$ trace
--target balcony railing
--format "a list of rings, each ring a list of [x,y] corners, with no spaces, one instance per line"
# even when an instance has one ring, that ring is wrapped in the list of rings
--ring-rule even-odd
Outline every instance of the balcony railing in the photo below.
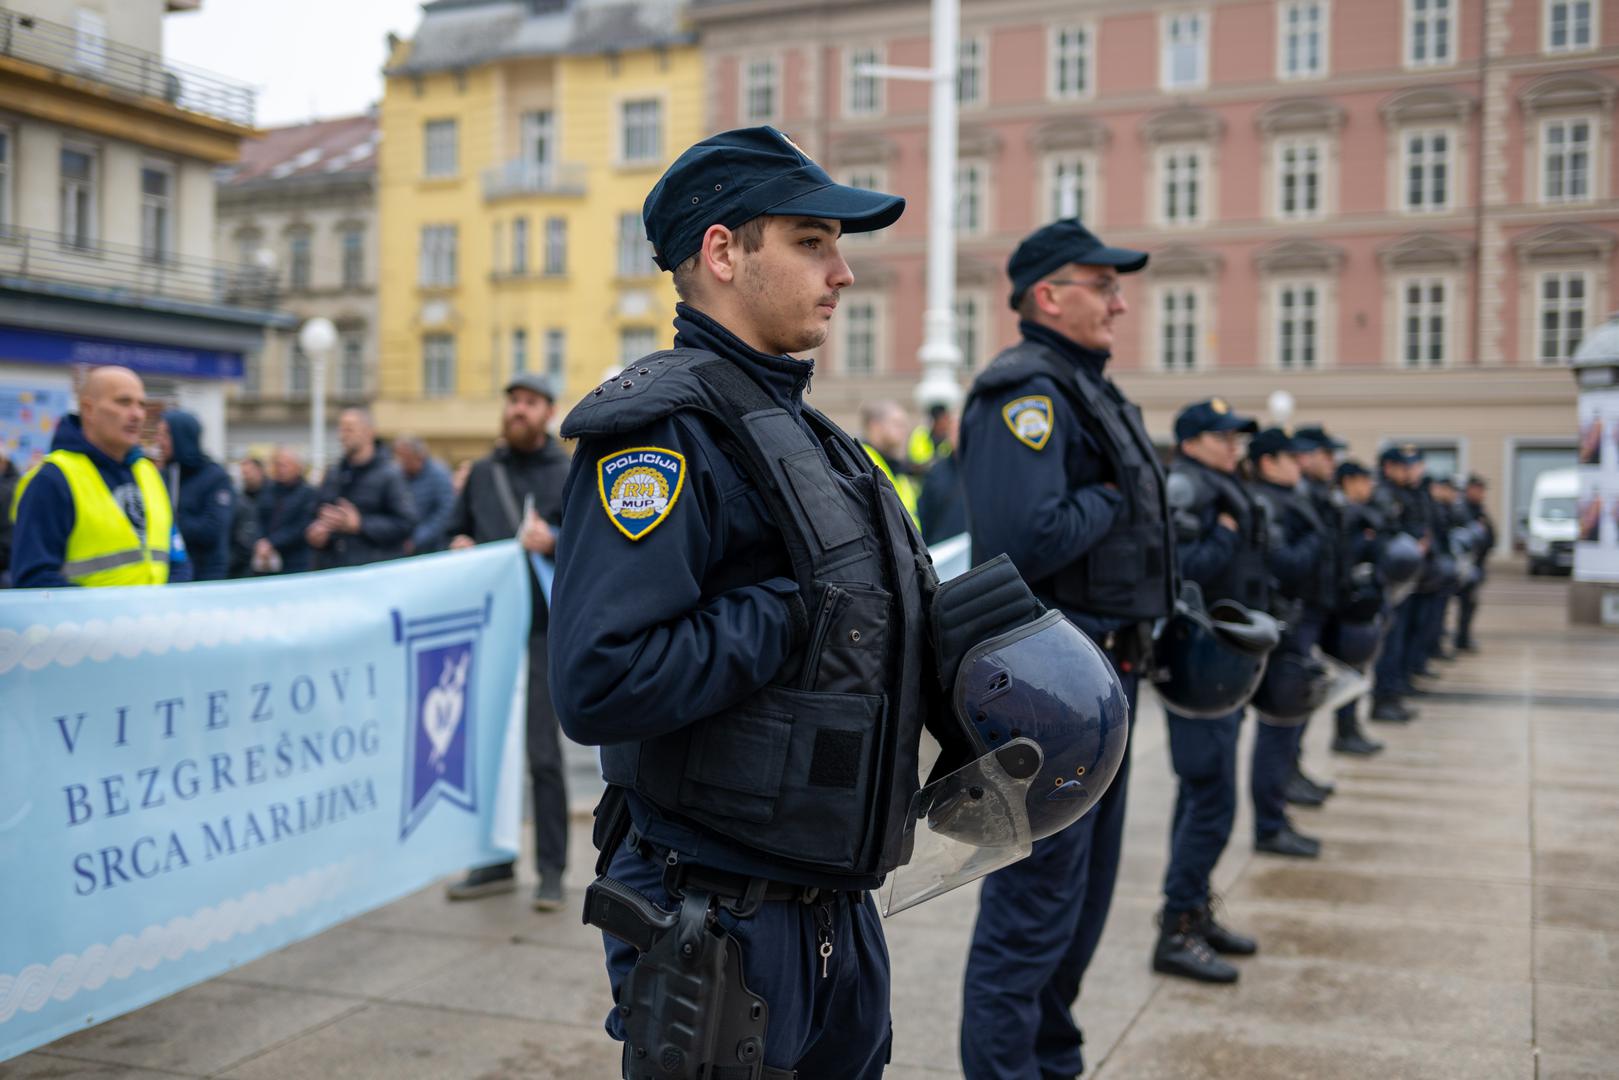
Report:
[[[162,100],[181,109],[248,127],[254,125],[256,93],[250,86],[211,72],[165,61],[161,55],[130,47],[78,29],[14,11],[0,10],[0,56],[10,56],[80,77],[126,93]]]
[[[175,256],[169,253],[31,229],[0,227],[0,278],[15,277],[116,293],[115,299],[135,300],[153,298],[223,306],[268,310],[274,308],[279,297],[274,271],[257,267]]]
[[[524,160],[513,160],[483,171],[483,191],[485,199],[496,199],[524,195],[585,195],[587,171],[583,165],[574,163],[546,164]]]

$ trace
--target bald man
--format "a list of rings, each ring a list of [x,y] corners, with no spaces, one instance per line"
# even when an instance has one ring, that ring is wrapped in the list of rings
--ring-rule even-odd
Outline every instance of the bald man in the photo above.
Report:
[[[175,531],[173,511],[158,468],[142,454],[139,441],[146,414],[145,389],[139,377],[127,368],[108,366],[92,370],[83,382],[78,399],[79,412],[62,418],[54,435],[51,452],[20,481],[10,507],[14,524],[13,580],[16,587],[41,587],[147,585],[190,579],[182,542]]]

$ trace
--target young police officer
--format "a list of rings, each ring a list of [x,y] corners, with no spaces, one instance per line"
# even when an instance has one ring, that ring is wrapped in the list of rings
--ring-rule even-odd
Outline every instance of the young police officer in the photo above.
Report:
[[[1166,709],[1171,762],[1179,783],[1171,830],[1169,861],[1164,880],[1165,901],[1153,961],[1154,970],[1207,982],[1236,982],[1239,971],[1215,953],[1243,955],[1255,952],[1255,942],[1229,931],[1213,919],[1209,877],[1230,838],[1237,804],[1236,752],[1244,706],[1223,717],[1194,718]],[[1268,611],[1269,597],[1264,514],[1236,477],[1243,436],[1258,429],[1255,420],[1235,414],[1221,398],[1188,405],[1177,417],[1173,429],[1179,447],[1170,474],[1169,491],[1180,573],[1200,586],[1206,606],[1230,600],[1254,611]]]
[[[1172,553],[1164,499],[1163,474],[1137,411],[1104,374],[1114,339],[1113,323],[1127,312],[1119,276],[1145,267],[1147,254],[1107,246],[1075,219],[1050,223],[1024,239],[1008,261],[1012,307],[1020,313],[1022,341],[999,355],[976,381],[963,411],[958,456],[967,502],[974,563],[1007,553],[1043,602],[1058,608],[1106,650],[1127,690],[1133,720],[1139,664],[1150,652],[1149,626],[1172,607]],[[1033,856],[985,879],[965,980],[961,1051],[967,1079],[1074,1077],[1082,1071],[1081,1036],[1070,1013],[1108,913],[1120,860],[1128,761],[1094,812],[1062,833],[1036,844]]]

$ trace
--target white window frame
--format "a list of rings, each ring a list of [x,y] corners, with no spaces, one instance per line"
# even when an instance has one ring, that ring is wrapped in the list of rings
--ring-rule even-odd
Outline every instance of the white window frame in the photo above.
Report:
[[[288,289],[292,291],[306,291],[312,289],[314,284],[314,235],[312,229],[306,226],[290,228],[286,234],[287,248]],[[303,241],[303,256],[299,256],[300,242]]]
[[[1398,134],[1399,140],[1398,205],[1401,212],[1409,214],[1440,214],[1452,212],[1457,206],[1460,131],[1450,126],[1401,128]],[[1432,192],[1432,141],[1435,136],[1444,136],[1446,146],[1443,162],[1445,173],[1444,203],[1425,202],[1420,205],[1413,205],[1410,199],[1410,177],[1413,161],[1411,142],[1413,138],[1422,137],[1425,141],[1423,155],[1426,160],[1423,175],[1422,189],[1425,200]]]
[[[311,360],[295,337],[290,343],[286,368],[286,392],[288,397],[297,399],[310,396],[313,377],[313,366]]]
[[[566,374],[566,348],[567,332],[564,328],[551,327],[544,332],[543,356],[544,374],[555,380],[561,380]]]
[[[0,240],[5,239],[14,220],[13,199],[13,178],[15,174],[17,148],[16,129],[8,125],[0,124]]]
[[[1395,361],[1402,370],[1440,370],[1453,366],[1456,354],[1456,336],[1457,284],[1454,275],[1445,273],[1402,275],[1396,283]],[[1408,294],[1414,285],[1425,294],[1430,293],[1434,284],[1443,287],[1443,297],[1437,310],[1442,322],[1439,338],[1441,357],[1439,363],[1433,363],[1430,358],[1433,331],[1431,321],[1435,312],[1431,296],[1425,295],[1419,298],[1417,316],[1429,324],[1419,327],[1419,360],[1414,365],[1408,360],[1409,322],[1414,311]]]
[[[363,288],[365,281],[365,229],[355,224],[339,229],[340,270],[342,286],[347,289]]]
[[[519,132],[523,166],[524,170],[532,169],[541,185],[547,185],[551,182],[557,157],[557,128],[554,110],[549,109],[524,110],[519,121]]]
[[[1279,221],[1315,221],[1327,217],[1328,172],[1331,150],[1327,138],[1318,135],[1281,136],[1274,140],[1272,151],[1273,175],[1273,216]],[[1313,151],[1315,158],[1315,205],[1313,209],[1287,209],[1286,196],[1288,176],[1287,157],[1290,151],[1297,153]]]
[[[961,355],[961,371],[970,374],[983,368],[993,354],[990,350],[990,297],[986,289],[958,289],[953,300],[956,342]],[[970,354],[975,351],[976,357]]]
[[[1092,228],[1101,226],[1100,197],[1102,177],[1097,154],[1092,151],[1060,151],[1047,154],[1042,160],[1039,213],[1041,222],[1053,221],[1063,217],[1075,216]],[[1060,198],[1061,178],[1058,173],[1077,173],[1080,178],[1072,215],[1064,213],[1065,207]]]
[[[459,127],[457,119],[440,117],[423,121],[423,177],[431,179],[453,178],[459,174]]]
[[[543,273],[552,276],[560,276],[567,274],[568,238],[568,219],[560,215],[551,215],[546,218],[545,228]]]
[[[618,127],[616,145],[619,166],[637,167],[661,164],[666,133],[666,101],[662,95],[652,94],[625,98],[618,101],[615,113]],[[643,114],[632,116],[632,110],[638,110]],[[632,147],[632,134],[636,143]],[[648,146],[649,128],[651,142]]]
[[[458,227],[453,224],[421,225],[419,236],[418,285],[424,288],[453,288],[458,282]]]
[[[1571,114],[1541,118],[1538,122],[1538,160],[1536,164],[1538,202],[1542,205],[1555,205],[1589,203],[1596,199],[1597,171],[1600,160],[1599,146],[1601,129],[1599,118],[1589,114]],[[1583,123],[1586,128],[1585,157],[1585,192],[1577,196],[1566,194],[1552,195],[1549,189],[1548,175],[1551,162],[1550,145],[1550,129],[1555,126],[1566,126]],[[1569,144],[1565,140],[1563,152],[1564,162],[1563,182],[1566,190],[1569,175],[1567,162]]]
[[[1155,203],[1158,223],[1164,228],[1195,228],[1207,224],[1210,219],[1209,208],[1213,196],[1211,154],[1207,145],[1182,143],[1160,147],[1156,155],[1155,168]],[[1170,169],[1172,161],[1185,158],[1188,154],[1195,163],[1196,215],[1171,219],[1170,214]]]
[[[1331,0],[1277,0],[1277,55],[1276,64],[1277,78],[1282,81],[1305,81],[1325,78],[1330,72],[1331,17]],[[1317,63],[1315,67],[1289,68],[1290,19],[1295,12],[1302,13],[1307,10],[1316,11]],[[1301,41],[1307,40],[1307,33],[1300,33]]]
[[[883,79],[856,74],[856,66],[885,64],[885,46],[879,45],[846,46],[843,56],[842,111],[845,118],[873,117],[883,115],[885,104],[885,87]],[[869,94],[857,93],[857,89],[869,89]]]
[[[755,55],[742,60],[742,83],[740,100],[743,122],[752,125],[776,122],[781,114],[781,63],[776,55]]]
[[[654,248],[646,238],[641,213],[634,211],[623,211],[618,216],[618,224],[615,266],[616,275],[619,279],[653,277],[659,272],[654,259]]]
[[[100,187],[102,167],[100,148],[91,145],[64,141],[58,151],[58,193],[59,233],[68,247],[78,250],[92,250],[100,245]],[[89,163],[88,179],[70,181],[61,173],[61,155],[68,152],[86,155]],[[85,207],[82,212],[88,223],[78,221],[81,212],[75,199],[70,215],[69,190],[85,194]]]
[[[1329,316],[1330,303],[1329,282],[1316,278],[1285,278],[1273,282],[1270,289],[1271,309],[1270,327],[1272,350],[1272,367],[1277,371],[1294,372],[1320,371],[1328,366],[1328,354],[1332,337]],[[1313,321],[1313,338],[1309,344],[1309,349],[1314,362],[1287,364],[1285,347],[1288,306],[1284,304],[1284,296],[1291,292],[1296,294],[1307,289],[1311,294],[1311,317]]]
[[[956,83],[957,105],[961,108],[972,108],[981,107],[989,103],[989,70],[990,36],[986,31],[963,32],[958,41],[958,59]]]
[[[990,168],[986,159],[959,159],[956,170],[956,204],[953,219],[957,235],[967,237],[983,236],[990,232],[992,203]]]
[[[147,159],[141,162],[139,170],[140,226],[140,243],[143,260],[150,262],[167,262],[174,259],[177,230],[176,216],[178,204],[178,171],[172,162]],[[164,176],[166,192],[161,196],[150,195],[146,190],[145,184],[147,172]]]
[[[651,327],[637,326],[626,326],[619,329],[619,355],[621,368],[627,367],[658,349],[657,330]]]
[[[339,392],[350,397],[364,395],[366,388],[365,353],[365,336],[362,330],[354,329],[340,331],[339,341],[338,370]]]
[[[1532,327],[1533,354],[1537,363],[1544,365],[1566,364],[1583,337],[1592,328],[1594,274],[1587,269],[1545,269],[1533,275],[1534,317]],[[1544,347],[1546,336],[1546,316],[1555,313],[1559,321],[1555,332],[1562,345],[1561,355],[1548,355]],[[1567,287],[1575,279],[1580,283],[1582,294],[1577,310],[1580,316],[1579,327],[1571,332],[1566,318],[1576,307],[1568,302]],[[1558,280],[1561,294],[1554,304],[1548,302],[1545,293],[1547,283],[1554,278]]]
[[[1601,0],[1543,0],[1542,35],[1542,51],[1551,55],[1592,51],[1599,47],[1601,39]],[[1584,43],[1565,42],[1561,45],[1554,44],[1552,37],[1554,8],[1562,6],[1572,9],[1576,4],[1584,4],[1588,13],[1588,40]]]
[[[1160,89],[1167,91],[1190,91],[1206,89],[1209,84],[1211,21],[1210,13],[1203,9],[1190,9],[1160,14],[1159,81]],[[1174,50],[1179,47],[1174,38],[1180,29],[1191,24],[1197,28],[1196,74],[1188,81],[1177,81],[1174,77]]]
[[[870,293],[845,296],[840,304],[838,340],[838,367],[843,376],[856,379],[872,378],[885,372],[887,322],[885,297]],[[857,370],[851,365],[857,332],[870,341],[870,367]]]
[[[1096,26],[1094,22],[1075,22],[1051,25],[1048,29],[1048,99],[1052,101],[1079,101],[1094,98],[1096,75]],[[1064,85],[1063,74],[1069,62],[1077,69],[1078,86],[1070,87]],[[1077,35],[1077,44],[1065,48],[1064,37],[1067,33]]]
[[[1210,338],[1210,321],[1212,314],[1208,288],[1200,281],[1170,280],[1155,284],[1151,294],[1153,331],[1152,354],[1153,371],[1177,375],[1205,373],[1214,368],[1214,356],[1206,346]],[[1164,361],[1170,328],[1166,315],[1166,301],[1172,294],[1178,301],[1191,297],[1192,324],[1190,336],[1173,346],[1179,356],[1184,357],[1189,344],[1192,362],[1190,366],[1174,366]]]
[[[530,271],[530,241],[529,218],[525,215],[518,215],[512,219],[510,231],[510,257],[509,272],[513,275],[527,275]]]
[[[457,390],[457,372],[456,339],[453,334],[445,333],[425,334],[421,339],[422,359],[422,391],[424,397],[454,397]]]
[[[1406,68],[1423,68],[1452,66],[1457,63],[1457,46],[1461,38],[1460,14],[1461,0],[1404,0],[1402,54]],[[1446,35],[1446,55],[1437,58],[1431,54],[1432,28],[1441,18],[1447,20]],[[1427,24],[1428,32],[1424,37],[1430,48],[1430,55],[1420,58],[1415,55],[1418,37],[1416,32],[1419,22]],[[1445,6],[1444,15],[1437,14],[1436,7],[1441,4]],[[1425,6],[1422,12],[1417,11],[1419,3]]]
[[[526,327],[515,327],[511,329],[509,338],[510,352],[510,374],[515,375],[529,370],[528,363],[529,350],[528,333]]]

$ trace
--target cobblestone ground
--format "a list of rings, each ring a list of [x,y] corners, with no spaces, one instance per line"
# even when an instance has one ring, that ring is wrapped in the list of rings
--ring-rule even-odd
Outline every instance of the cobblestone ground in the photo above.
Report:
[[[1416,1077],[1425,1080],[1566,1080],[1619,1077],[1619,635],[1566,625],[1566,580],[1529,578],[1503,567],[1488,588],[1479,626],[1483,652],[1452,664],[1415,724],[1373,731],[1389,748],[1371,760],[1331,756],[1327,724],[1316,723],[1307,737],[1307,767],[1339,785],[1325,809],[1296,812],[1299,828],[1324,838],[1323,858],[1310,864],[1253,855],[1247,806],[1217,874],[1230,923],[1262,941],[1236,987],[1207,987],[1151,975],[1148,965],[1172,792],[1161,709],[1148,697],[1137,729],[1126,855],[1113,914],[1077,1010],[1087,1036],[1088,1074],[1104,1080]],[[618,1054],[599,1026],[609,1004],[597,937],[570,912],[536,915],[518,895],[450,905],[437,885],[203,985],[0,1066],[0,1077],[473,1078],[612,1080]],[[959,1076],[955,1050],[959,985],[977,892],[968,888],[902,915],[887,925],[894,964],[894,1080]],[[588,829],[576,821],[572,896],[589,881]],[[579,752],[579,789],[591,781],[591,757]]]

